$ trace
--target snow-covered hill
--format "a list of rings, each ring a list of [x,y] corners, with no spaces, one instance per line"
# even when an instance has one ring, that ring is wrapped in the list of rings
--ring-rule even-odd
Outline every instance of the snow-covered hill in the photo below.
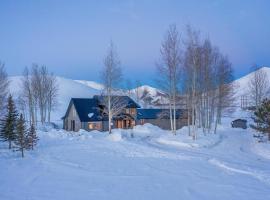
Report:
[[[238,79],[237,79],[233,82],[235,87],[235,94],[237,106],[240,106],[241,99],[241,95],[242,96],[246,97],[248,102],[246,103],[250,105],[250,102],[248,100],[249,90],[248,92],[249,86],[249,81],[254,75],[255,72],[252,72],[248,74]],[[258,70],[261,71],[262,71],[267,74],[269,81],[270,83],[270,68],[268,67],[262,67]]]
[[[57,76],[57,83],[59,87],[59,96],[58,100],[59,104],[58,103],[57,109],[52,112],[52,121],[59,123],[61,121],[61,117],[65,114],[69,102],[71,98],[89,98],[95,95],[101,94],[103,88],[102,84],[93,81],[81,80],[74,80],[61,77]],[[152,105],[156,105],[157,103],[161,103],[162,97],[164,100],[164,94],[162,91],[148,85],[144,85],[139,87],[138,89],[132,89],[130,96],[135,100],[137,100],[137,90],[138,92],[139,102],[137,102],[143,106],[146,103],[143,101],[147,99],[148,104]],[[16,97],[20,95],[21,91],[21,87],[22,81],[21,83],[22,76],[13,76],[9,78],[10,80],[10,93]],[[127,91],[123,90],[120,90],[116,93],[123,95],[129,95]]]
[[[56,77],[57,79],[57,83],[59,87],[59,94],[58,103],[59,101],[57,108],[52,114],[52,121],[57,122],[61,121],[61,117],[64,115],[67,108],[69,102],[71,98],[89,98],[96,94],[99,94],[100,92],[99,90],[89,87],[85,85],[74,80],[69,79],[61,77]],[[10,93],[14,95],[15,97],[19,95],[21,91],[21,81],[22,77],[20,76],[13,76],[9,78],[10,80]]]
[[[248,87],[249,87],[248,83],[250,79],[254,74],[254,72],[252,72],[234,81],[234,83],[236,87],[236,94],[239,96],[243,95],[247,95],[248,93]],[[270,81],[270,68],[268,67],[263,67],[258,70],[261,71],[262,71],[267,74],[268,78],[269,78],[269,83]]]
[[[98,90],[103,90],[104,88],[105,87],[101,84],[93,81],[81,80],[74,80],[77,82],[85,85],[93,89]]]
[[[101,93],[103,86],[102,84],[93,81],[81,80],[74,80],[61,77],[57,77],[57,82],[59,86],[59,104],[56,110],[52,114],[52,120],[56,122],[60,121],[66,110],[69,102],[71,98],[88,98]],[[152,87],[148,85],[142,85],[141,87],[135,88],[130,91],[130,96],[136,101],[138,98],[138,103],[142,106],[153,107],[157,107],[161,104],[166,104],[167,102],[166,96],[162,90]],[[253,73],[247,75],[234,81],[236,88],[236,98],[240,101],[240,96],[247,94],[248,88],[248,81]],[[21,76],[11,76],[10,79],[10,91],[14,96],[18,96],[21,91]],[[259,69],[265,71],[270,79],[270,68],[266,67]],[[120,94],[124,94],[129,95],[129,92],[124,90],[120,90]]]

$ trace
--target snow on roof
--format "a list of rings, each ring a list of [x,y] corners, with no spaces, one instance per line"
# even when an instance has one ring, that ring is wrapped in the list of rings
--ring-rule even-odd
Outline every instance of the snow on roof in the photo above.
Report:
[[[90,118],[92,118],[94,114],[95,113],[89,113],[88,116]]]

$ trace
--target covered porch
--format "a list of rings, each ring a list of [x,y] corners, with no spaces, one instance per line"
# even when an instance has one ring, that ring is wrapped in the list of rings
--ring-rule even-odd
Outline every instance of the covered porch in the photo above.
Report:
[[[134,118],[129,114],[124,113],[126,114],[121,114],[116,117],[115,116],[114,122],[115,120],[115,128],[128,129],[132,129],[136,124],[134,123],[136,123]]]

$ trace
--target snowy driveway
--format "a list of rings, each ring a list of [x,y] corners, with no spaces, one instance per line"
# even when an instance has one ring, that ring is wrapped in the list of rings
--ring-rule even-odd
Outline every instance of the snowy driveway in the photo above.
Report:
[[[194,199],[216,199],[233,200],[246,199],[263,200],[270,199],[270,160],[255,154],[253,150],[255,144],[251,134],[245,131],[227,128],[220,132],[220,141],[211,146],[196,148],[162,144],[151,138],[127,138],[117,141],[110,140],[105,136],[92,137],[78,136],[65,137],[62,133],[54,137],[54,133],[42,133],[41,140],[38,150],[27,154],[26,159],[20,159],[16,154],[0,149],[0,200],[7,200],[33,200],[55,200],[108,199],[112,200],[165,199],[181,199],[185,200]]]

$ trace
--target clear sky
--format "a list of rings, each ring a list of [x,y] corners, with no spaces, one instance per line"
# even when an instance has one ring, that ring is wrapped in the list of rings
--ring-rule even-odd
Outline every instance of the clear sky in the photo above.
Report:
[[[25,66],[30,66],[33,62],[45,65],[57,75],[75,79],[83,79],[99,81],[99,72],[102,66],[102,61],[110,39],[116,44],[125,77],[134,80],[139,80],[144,83],[154,85],[155,67],[155,63],[159,56],[159,49],[164,33],[170,24],[175,23],[181,33],[187,23],[202,31],[205,36],[209,36],[213,43],[220,47],[221,51],[228,55],[235,69],[235,76],[239,77],[249,72],[250,66],[255,63],[265,66],[270,66],[270,0],[192,0],[186,1],[174,0],[110,0],[64,1],[36,0],[30,1],[0,0],[0,60],[5,62],[9,75],[20,75]]]

